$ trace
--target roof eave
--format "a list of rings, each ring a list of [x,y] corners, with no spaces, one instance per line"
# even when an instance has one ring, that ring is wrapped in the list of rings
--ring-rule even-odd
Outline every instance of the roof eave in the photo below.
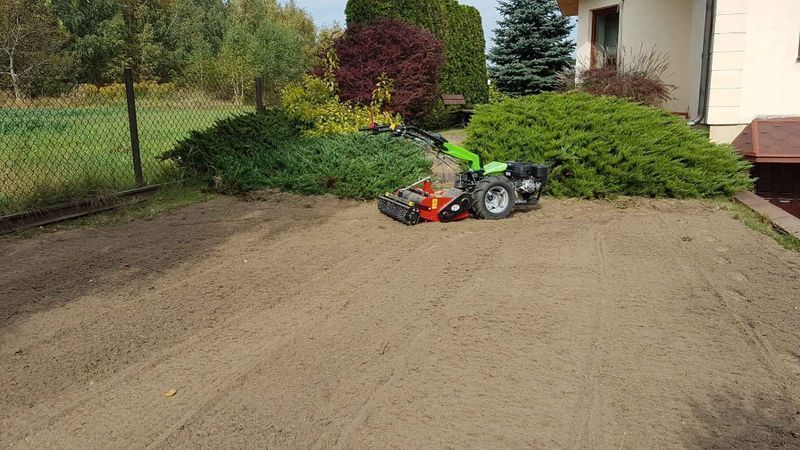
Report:
[[[563,15],[568,16],[577,16],[579,9],[579,0],[558,0],[558,4],[560,8]]]

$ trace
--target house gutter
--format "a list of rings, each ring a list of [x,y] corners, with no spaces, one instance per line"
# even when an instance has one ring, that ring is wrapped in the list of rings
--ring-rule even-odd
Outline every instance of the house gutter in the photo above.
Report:
[[[689,126],[695,126],[699,124],[705,124],[707,120],[707,115],[709,103],[709,99],[711,75],[711,65],[715,28],[715,17],[717,0],[706,0],[706,8],[703,48],[698,112],[699,116],[689,122]]]

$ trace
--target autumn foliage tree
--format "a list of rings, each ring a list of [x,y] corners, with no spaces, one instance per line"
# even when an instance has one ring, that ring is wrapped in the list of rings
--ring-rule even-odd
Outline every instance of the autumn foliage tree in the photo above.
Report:
[[[439,95],[437,84],[444,61],[443,52],[444,44],[428,31],[408,23],[393,19],[379,19],[367,25],[352,25],[334,44],[339,60],[339,67],[336,73],[340,99],[369,105],[378,80],[387,77],[395,82],[391,102],[386,106],[389,111],[401,114],[405,120],[412,123],[421,121],[431,112]]]

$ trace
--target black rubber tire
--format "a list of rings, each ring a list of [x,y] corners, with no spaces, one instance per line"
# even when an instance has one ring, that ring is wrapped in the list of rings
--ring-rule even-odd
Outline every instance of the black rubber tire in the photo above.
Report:
[[[514,186],[507,178],[500,176],[486,177],[478,183],[472,194],[472,210],[474,218],[489,220],[499,220],[507,218],[514,211],[516,200],[516,194]],[[489,210],[486,206],[485,199],[490,190],[497,187],[505,189],[508,196],[508,200],[507,204],[503,210],[494,212]]]

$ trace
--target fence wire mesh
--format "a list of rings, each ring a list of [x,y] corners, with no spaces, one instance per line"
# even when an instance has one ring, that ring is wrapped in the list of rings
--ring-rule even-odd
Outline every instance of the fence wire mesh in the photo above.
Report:
[[[131,139],[125,88],[120,73],[120,83],[98,87],[93,85],[60,83],[59,94],[45,97],[15,96],[13,92],[0,92],[0,216],[86,199],[106,196],[135,187]],[[134,84],[141,161],[145,184],[156,184],[181,179],[181,171],[171,162],[162,160],[161,155],[193,131],[206,129],[219,119],[256,110],[253,104],[220,99],[212,93],[165,84],[144,82]]]

